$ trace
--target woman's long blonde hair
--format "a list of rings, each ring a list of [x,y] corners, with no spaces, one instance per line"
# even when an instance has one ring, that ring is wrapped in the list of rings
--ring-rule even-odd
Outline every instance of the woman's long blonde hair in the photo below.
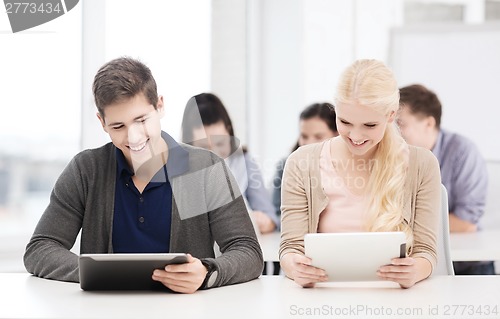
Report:
[[[408,248],[412,246],[413,238],[412,230],[403,218],[404,194],[408,156],[408,147],[394,122],[388,124],[383,137],[379,144],[374,156],[367,188],[368,197],[367,231],[404,231],[406,235]],[[391,70],[378,60],[358,60],[345,70],[340,79],[336,94],[335,102],[346,104],[357,103],[361,105],[371,107],[380,113],[388,116],[393,112],[397,112],[399,107],[399,91],[397,83]]]

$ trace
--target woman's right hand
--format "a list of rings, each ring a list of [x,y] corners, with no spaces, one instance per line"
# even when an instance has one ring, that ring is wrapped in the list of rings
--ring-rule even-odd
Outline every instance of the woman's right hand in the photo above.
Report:
[[[328,278],[325,271],[322,269],[312,266],[312,260],[306,256],[296,253],[286,253],[281,259],[280,263],[283,270],[287,277],[291,278],[298,284],[305,288],[314,287],[315,283],[327,281]]]

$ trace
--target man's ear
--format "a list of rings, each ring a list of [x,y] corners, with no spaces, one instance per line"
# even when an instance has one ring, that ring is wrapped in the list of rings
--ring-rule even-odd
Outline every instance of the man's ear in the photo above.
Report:
[[[104,131],[107,133],[108,133],[107,128],[105,124],[105,122],[100,113],[98,111],[96,114],[102,126]]]
[[[159,117],[162,118],[163,118],[164,114],[164,103],[163,96],[161,95],[159,95],[156,109],[159,114]]]
[[[426,119],[426,126],[431,129],[434,129],[436,126],[436,121],[434,117],[432,116],[428,116]]]

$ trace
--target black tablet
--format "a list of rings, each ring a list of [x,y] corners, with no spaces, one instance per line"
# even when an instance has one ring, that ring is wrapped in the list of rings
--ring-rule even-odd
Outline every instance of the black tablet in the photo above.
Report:
[[[181,264],[187,262],[187,255],[183,253],[167,253],[165,254],[82,254],[79,258],[79,265],[80,285],[82,290],[158,290],[167,289],[162,283],[152,280],[152,274],[155,269],[163,269],[166,265],[173,264]]]

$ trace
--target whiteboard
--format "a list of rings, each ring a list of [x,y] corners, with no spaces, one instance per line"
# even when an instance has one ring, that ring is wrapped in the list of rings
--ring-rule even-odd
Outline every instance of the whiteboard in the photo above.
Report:
[[[435,92],[438,96],[442,104],[443,112],[441,127],[461,134],[468,137],[475,142],[483,156],[489,160],[500,160],[500,23],[478,25],[441,25],[402,27],[391,30],[391,39],[389,47],[389,64],[394,72],[400,87],[416,83],[422,84]]]

